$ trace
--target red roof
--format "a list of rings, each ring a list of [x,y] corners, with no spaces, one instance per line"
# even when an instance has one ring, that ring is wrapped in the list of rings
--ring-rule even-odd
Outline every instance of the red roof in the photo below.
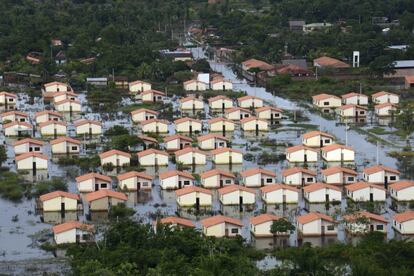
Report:
[[[256,225],[271,221],[276,221],[282,219],[282,217],[271,214],[263,214],[253,217],[250,218],[250,222],[252,225]]]
[[[159,220],[159,223],[162,224],[175,224],[183,226],[188,227],[194,228],[195,227],[194,223],[190,220],[184,218],[176,217],[167,217]]]
[[[220,154],[226,152],[232,152],[236,153],[243,154],[242,151],[231,148],[225,147],[221,148],[219,148],[211,151],[211,154],[214,155]]]
[[[217,118],[213,118],[208,120],[208,124],[212,124],[218,122],[222,122],[220,121],[232,123],[234,124],[235,123],[231,120],[227,119],[223,117],[215,117]]]
[[[357,183],[350,184],[345,187],[347,190],[351,191],[355,191],[371,187],[372,188],[378,189],[380,190],[387,191],[384,188],[377,185],[365,182],[355,182]]]
[[[311,170],[300,167],[292,167],[294,168],[289,168],[282,171],[282,176],[287,176],[298,173],[302,173],[309,174],[309,175],[316,176],[317,174],[316,172]]]
[[[151,94],[155,94],[163,96],[165,96],[165,93],[160,91],[151,89],[152,90],[147,90],[142,92],[141,95]]]
[[[258,68],[263,71],[268,71],[274,69],[274,66],[271,65],[263,61],[255,59],[250,59],[243,62],[242,61],[242,65],[246,67],[247,69]]]
[[[80,101],[77,100],[65,99],[54,103],[56,105],[60,105],[68,102],[71,103],[81,104]]]
[[[394,220],[400,223],[402,223],[407,221],[414,220],[414,211],[411,210],[400,213],[398,215],[398,213],[394,215]]]
[[[321,94],[320,94],[312,96],[313,101],[314,100],[318,100],[318,101],[327,99],[331,98],[340,99],[340,98],[334,95],[323,93]]]
[[[93,225],[84,224],[78,221],[69,221],[64,223],[56,225],[52,227],[52,230],[54,234],[57,234],[71,230],[75,228],[77,229],[81,229],[87,231],[93,231]]]
[[[159,174],[159,179],[162,180],[170,177],[179,176],[188,178],[193,180],[195,179],[193,175],[187,172],[183,171],[173,170],[174,171],[169,171],[162,173]]]
[[[175,191],[177,197],[180,196],[195,192],[202,193],[210,195],[213,195],[213,193],[209,190],[196,186],[188,186],[190,187],[186,187]]]
[[[241,172],[240,175],[243,177],[248,177],[257,174],[262,174],[274,177],[276,177],[276,173],[272,171],[260,168],[252,168]]]
[[[20,122],[14,121],[15,122],[11,122],[3,125],[3,128],[6,129],[13,126],[22,126],[32,129],[32,125],[28,123],[24,122]]]
[[[45,111],[36,112],[35,115],[36,118],[42,115],[48,114],[51,115],[62,118],[62,114],[61,114],[58,112],[47,110],[43,110]]]
[[[235,225],[242,227],[243,225],[243,224],[240,220],[224,216],[220,215],[215,216],[211,217],[201,220],[201,222],[202,226],[207,228],[215,225],[223,223],[227,223]]]
[[[240,111],[251,114],[252,112],[248,109],[240,107],[230,107],[232,108],[227,108],[225,111],[226,115],[227,114],[237,111]]]
[[[314,183],[309,185],[305,187],[304,187],[303,191],[306,192],[314,192],[323,189],[328,189],[335,190],[339,192],[343,191],[340,188],[336,186],[322,183]]]
[[[48,160],[48,156],[44,154],[33,152],[28,152],[19,155],[15,157],[15,160],[18,161],[26,159],[32,157],[40,158],[41,159]]]
[[[138,135],[137,137],[142,140],[147,141],[158,144],[158,143],[157,139],[154,138],[149,136],[143,135]]]
[[[280,189],[284,189],[292,191],[298,193],[298,189],[295,187],[289,185],[281,184],[277,183],[279,184],[275,184],[267,185],[261,188],[260,189],[262,193],[267,193],[275,191]]]
[[[229,172],[219,169],[211,169],[213,170],[206,171],[200,174],[201,179],[204,179],[213,176],[218,175],[222,175],[231,178],[235,178],[235,175],[233,173]]]
[[[324,132],[318,131],[312,131],[308,132],[304,134],[303,133],[303,138],[306,139],[307,139],[317,136],[323,136],[328,137],[334,139],[334,136]]]
[[[182,103],[189,101],[198,101],[202,102],[203,101],[199,99],[194,97],[195,96],[190,96],[182,98],[179,100],[181,104]]]
[[[39,145],[41,146],[44,145],[44,142],[39,140],[37,140],[30,138],[26,138],[24,139],[15,141],[13,144],[13,146],[16,146],[28,143]]]
[[[261,121],[267,123],[267,121],[265,120],[260,119],[254,116],[251,116],[244,118],[239,121],[242,123],[246,123],[252,121]]]
[[[331,217],[327,215],[317,212],[313,212],[303,215],[297,217],[297,222],[301,224],[306,224],[313,221],[321,219],[327,221],[334,223],[336,223],[336,221]]]
[[[360,218],[367,218],[371,220],[374,220],[386,223],[388,222],[383,216],[368,212],[364,210],[362,211],[360,211],[353,214],[343,216],[343,218],[345,221],[349,221],[351,222],[356,220]]]
[[[116,198],[120,200],[127,201],[128,197],[123,193],[118,192],[106,189],[102,189],[97,191],[89,193],[85,195],[85,200],[88,202],[94,201],[102,198],[109,197]]]
[[[99,155],[99,156],[101,159],[104,158],[114,155],[119,155],[129,158],[131,158],[131,154],[118,150],[114,149],[112,150],[111,150],[104,152],[100,154]]]
[[[257,108],[256,107],[255,112],[258,113],[269,110],[282,113],[284,111],[281,109],[276,107],[270,106],[265,106],[263,107]]]
[[[288,147],[286,150],[287,153],[290,153],[302,150],[307,150],[315,152],[318,152],[318,150],[302,145],[295,145],[297,146]]]
[[[167,124],[168,126],[169,122],[167,120],[155,119],[151,119],[143,121],[139,124],[144,125],[149,124],[154,122],[159,123]]]
[[[226,194],[231,193],[235,191],[241,191],[239,190],[246,192],[255,194],[255,190],[248,188],[244,186],[236,185],[232,184],[234,185],[229,185],[222,188],[218,189],[218,193],[221,194]]]
[[[394,190],[399,191],[410,187],[414,187],[414,181],[404,180],[397,182],[390,185],[389,184],[389,188],[393,189]]]
[[[321,147],[321,151],[327,152],[339,149],[346,149],[352,151],[354,151],[352,147],[347,146],[339,144],[331,144],[333,145],[328,145],[322,148]]]
[[[375,165],[364,169],[363,172],[366,174],[373,174],[381,171],[392,172],[390,173],[400,174],[400,172],[396,169],[382,165]]]
[[[133,171],[129,171],[131,172],[128,172],[121,174],[117,176],[118,180],[120,181],[134,177],[136,177],[151,180],[153,179],[153,177],[145,173],[141,172]]]
[[[148,149],[137,153],[137,155],[139,158],[152,154],[161,154],[159,155],[169,156],[167,152],[151,148],[152,149]]]
[[[343,99],[347,99],[353,97],[366,97],[366,98],[369,96],[359,93],[352,92],[345,94],[341,96]]]
[[[351,169],[338,166],[334,166],[336,167],[332,167],[322,170],[321,173],[326,176],[338,173],[345,173],[353,175],[355,175],[359,174],[355,171]]]
[[[1,114],[2,118],[3,117],[11,115],[16,115],[24,117],[26,117],[27,119],[28,115],[26,113],[18,111],[10,111],[2,113]]]
[[[399,97],[398,96],[397,94],[396,96],[396,94],[384,91],[380,91],[380,92],[375,93],[370,96],[374,99],[378,97],[380,97],[386,95],[391,95]]]
[[[337,59],[326,56],[322,56],[314,60],[314,63],[316,63],[323,67],[344,68],[349,68],[350,66],[350,65]]]
[[[198,149],[199,148],[187,147],[186,148],[176,151],[175,154],[177,157],[191,152],[192,153],[198,153],[203,155],[207,155],[207,153],[203,151]]]
[[[112,181],[111,177],[96,173],[89,173],[76,177],[76,182],[79,182],[77,183],[84,181],[94,178],[101,179],[99,180],[105,181],[111,183]]]
[[[58,138],[50,141],[51,146],[52,145],[57,144],[64,142],[66,142],[76,144],[81,144],[81,142],[79,140],[71,138],[72,137],[60,137]]]
[[[164,138],[164,142],[167,142],[172,141],[178,139],[190,142],[191,142],[194,140],[190,137],[179,134],[175,134],[175,135],[168,136]]]
[[[4,92],[0,92],[0,96],[6,96],[10,97],[17,98],[17,95],[15,94],[3,91]]]
[[[53,125],[58,125],[66,127],[67,126],[66,122],[60,121],[45,121],[47,122],[43,122],[39,124],[39,127],[42,128],[46,126]]]
[[[231,99],[226,96],[220,95],[218,96],[216,96],[208,99],[209,103],[211,103],[217,100],[227,100],[231,101]]]
[[[100,126],[102,126],[102,123],[100,121],[92,120],[82,119],[80,120],[79,120],[75,122],[74,123],[75,127],[81,126],[87,124],[92,124]]]
[[[245,96],[244,96],[237,98],[237,100],[239,103],[243,101],[252,99],[262,101],[264,101],[260,98],[255,96],[247,95]]]
[[[186,117],[183,118],[181,118],[174,121],[174,124],[177,124],[189,121],[194,122],[200,123],[201,125],[202,121],[192,118]]]
[[[218,139],[222,140],[229,141],[229,139],[219,134],[209,133],[211,134],[208,134],[200,136],[197,137],[197,141],[200,142],[205,141],[209,139]]]
[[[44,194],[39,197],[40,201],[45,201],[56,198],[57,197],[64,197],[76,200],[80,200],[80,196],[77,194],[67,192],[63,191],[56,191],[45,194]]]
[[[160,112],[149,109],[143,108],[139,108],[141,109],[138,109],[131,111],[132,116],[133,115],[138,114],[144,112],[156,115],[160,114],[158,113]]]

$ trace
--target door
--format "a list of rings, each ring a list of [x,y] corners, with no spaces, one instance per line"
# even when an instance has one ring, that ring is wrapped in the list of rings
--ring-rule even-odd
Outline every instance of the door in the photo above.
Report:
[[[191,136],[192,133],[192,125],[189,126],[189,132]]]
[[[80,243],[80,235],[76,235],[76,243]]]
[[[286,195],[283,195],[283,198],[282,203],[285,204],[286,204]]]
[[[272,123],[274,119],[274,114],[272,112],[271,115],[271,119],[270,117],[271,121]]]
[[[320,139],[320,147],[323,147],[323,139]]]
[[[321,235],[324,236],[325,234],[325,226],[321,226]]]
[[[385,176],[384,179],[385,188],[387,188],[388,184],[388,176]]]
[[[157,97],[153,96],[153,102],[156,102],[156,98]]]
[[[141,188],[141,182],[137,182],[137,190],[139,191]]]
[[[240,119],[243,119],[243,116],[240,112]]]
[[[32,152],[33,150],[33,148],[31,147],[29,147],[29,152]]]
[[[243,205],[243,197],[241,196],[239,196],[239,204],[240,206]]]
[[[301,182],[302,186],[303,188],[305,184],[305,178],[302,178],[302,184]]]
[[[226,237],[229,236],[229,231],[226,227],[225,231],[225,235]]]
[[[180,143],[180,149],[181,149],[185,148],[183,147],[183,143]]]
[[[373,193],[370,193],[370,202],[373,202],[374,200]]]
[[[265,179],[261,178],[261,185],[263,188],[264,184],[264,180]]]
[[[221,189],[224,185],[224,182],[221,178],[220,183],[220,184]]]
[[[225,136],[226,131],[226,127],[224,123],[222,127],[223,136]]]
[[[178,186],[180,190],[182,187],[182,181],[178,181]]]
[[[119,167],[120,165],[120,161],[118,157],[116,160],[116,166]]]
[[[307,160],[307,154],[304,154],[304,161],[306,164]]]
[[[374,230],[374,225],[372,223],[370,226],[370,231],[373,232]]]
[[[199,210],[200,204],[200,199],[198,196],[196,199],[196,210]]]
[[[98,191],[99,189],[99,184],[97,183],[95,183],[95,191]]]
[[[225,107],[225,103],[223,101],[222,106],[222,110],[224,113]]]
[[[325,202],[329,202],[329,194],[326,194],[325,197]]]
[[[65,204],[63,201],[61,204],[61,212],[65,212]]]

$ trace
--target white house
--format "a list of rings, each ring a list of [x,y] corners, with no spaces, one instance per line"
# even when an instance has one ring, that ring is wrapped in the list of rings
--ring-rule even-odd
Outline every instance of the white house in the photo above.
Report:
[[[41,123],[39,125],[40,132],[42,136],[65,136],[67,133],[67,126],[66,122],[62,121],[49,121]]]
[[[337,226],[337,222],[331,217],[327,215],[320,213],[316,212],[312,212],[307,214],[296,217],[297,223],[296,228],[300,234],[300,235],[305,236],[314,236],[337,235],[338,231]]]
[[[31,135],[32,133],[32,128],[33,128],[31,124],[25,122],[21,122],[13,121],[15,122],[8,123],[3,125],[4,135],[7,136],[16,136]]]
[[[176,161],[177,163],[181,163],[184,165],[205,165],[206,163],[207,158],[207,154],[197,148],[189,147],[188,147],[181,150],[176,151],[175,154]]]
[[[341,98],[338,97],[333,95],[327,94],[317,94],[319,95],[312,96],[313,104],[316,107],[322,109],[323,112],[328,112],[332,109],[334,109],[340,107],[342,103]]]
[[[145,103],[149,103],[151,102],[155,103],[156,102],[163,102],[165,95],[165,93],[157,90],[147,90],[145,91],[144,91],[139,94],[139,98],[141,98],[141,101]]]
[[[152,137],[145,135],[137,135],[138,139],[140,139],[140,143],[142,147],[143,150],[145,150],[149,148],[153,148],[158,146],[159,143],[158,140]]]
[[[74,124],[76,131],[76,135],[80,136],[81,135],[101,135],[102,133],[102,123],[98,121],[82,119],[77,121]]]
[[[112,181],[111,177],[103,175],[96,173],[88,173],[83,175],[76,177],[77,188],[79,192],[90,192],[97,191],[103,189],[112,189],[111,185]]]
[[[35,114],[35,118],[36,124],[38,124],[49,121],[62,121],[63,119],[63,117],[61,113],[53,111],[47,110],[43,110],[45,111],[36,112]]]
[[[202,121],[195,119],[187,117],[183,117],[185,118],[181,118],[174,121],[176,132],[187,133],[194,133],[198,132],[198,133],[202,132]]]
[[[202,231],[205,236],[226,237],[233,237],[241,235],[241,231],[243,226],[243,224],[240,220],[228,217],[217,215],[218,216],[209,217],[205,219],[201,220]]]
[[[144,151],[142,151],[137,153],[138,159],[139,164],[142,166],[167,166],[169,161],[169,156],[167,152],[155,149],[148,149]]]
[[[174,189],[180,189],[184,187],[193,186],[194,184],[195,179],[193,175],[187,172],[183,171],[173,170],[175,171],[169,171],[162,173],[159,174],[160,186],[161,188],[165,190]]]
[[[351,92],[341,96],[343,105],[347,105],[351,104],[354,105],[363,106],[368,105],[368,96],[364,94],[360,93]]]
[[[277,120],[281,120],[282,118],[283,110],[279,108],[271,106],[263,106],[265,107],[256,108],[255,110],[255,114],[257,117],[257,118],[265,120],[272,120],[270,121]]]
[[[360,106],[352,104],[346,104],[348,105],[343,105],[337,109],[339,115],[344,118],[357,118],[366,117],[368,112],[368,108],[363,106]]]
[[[130,164],[131,155],[128,153],[119,150],[113,149],[99,154],[101,165],[110,164],[111,164],[116,167],[127,166]]]
[[[286,158],[288,161],[293,163],[298,162],[317,162],[318,160],[318,152],[316,149],[308,147],[301,145],[295,145],[297,146],[293,146],[286,149]]]
[[[80,153],[81,143],[79,140],[68,137],[60,137],[58,138],[50,141],[51,148],[52,152],[52,154],[76,154]]]
[[[117,177],[118,181],[118,187],[124,190],[132,191],[149,190],[153,187],[152,186],[153,177],[143,172],[131,171],[129,172],[123,173],[118,175]]]
[[[142,121],[141,124],[141,129],[143,133],[168,133],[168,126],[169,122],[165,120],[155,119],[148,119],[150,120]]]
[[[322,170],[321,173],[323,178],[323,182],[328,184],[332,184],[343,185],[353,183],[357,181],[357,177],[358,173],[355,171],[351,169],[343,167],[335,166],[336,167],[332,167]]]
[[[274,221],[277,221],[284,218],[271,214],[260,214],[260,215],[253,217],[250,218],[250,232],[256,237],[271,237],[274,235],[271,231],[271,227]],[[289,233],[278,233],[278,235],[289,235]]]
[[[244,131],[268,131],[269,125],[267,121],[253,116],[249,116],[251,117],[245,118],[240,120],[241,128]]]
[[[217,78],[210,81],[210,88],[215,91],[222,91],[231,90],[233,89],[233,85],[231,81],[223,79],[224,78]]]
[[[171,217],[166,217],[159,220],[153,222],[154,228],[155,233],[157,229],[156,229],[158,225],[168,225],[173,228],[181,228],[179,229],[186,228],[195,228],[195,226],[193,222],[191,220],[179,217],[175,217],[169,216]]]
[[[28,152],[19,155],[15,157],[16,165],[17,170],[47,170],[48,168],[48,156],[44,154],[35,152]]]
[[[392,198],[398,201],[410,201],[414,200],[414,181],[404,180],[389,185],[389,191]]]
[[[128,198],[126,194],[106,189],[102,189],[97,191],[91,192],[84,196],[85,201],[88,202],[89,211],[109,211],[112,206],[116,206],[120,204],[124,204],[127,202]]]
[[[369,202],[380,201],[385,201],[386,199],[386,189],[377,185],[365,182],[355,182],[357,183],[350,184],[346,186],[345,186],[347,197],[351,199],[356,202],[366,202],[371,201]]]
[[[55,102],[54,105],[57,111],[62,112],[80,112],[81,110],[81,105],[80,101],[76,100],[73,100],[67,99],[57,102]]]
[[[175,151],[183,149],[189,147],[191,147],[193,142],[193,139],[187,136],[185,136],[180,134],[176,134],[174,135],[165,137],[164,139],[165,149],[168,151]]]
[[[246,96],[245,96],[237,98],[238,106],[242,108],[248,108],[246,109],[253,108],[253,109],[263,107],[263,100],[260,98],[253,96],[248,95]]]
[[[252,112],[248,109],[240,107],[233,107],[225,110],[225,117],[230,120],[233,120],[238,121],[244,118],[246,118],[252,116]]]
[[[45,142],[29,138],[25,138],[25,139],[15,141],[13,144],[15,155],[18,155],[23,153],[32,152],[36,152],[40,153],[43,151],[44,143]]]
[[[392,116],[392,114],[396,114],[397,112],[397,107],[395,104],[389,103],[382,103],[384,104],[379,104],[374,106],[374,111],[376,116],[383,117]]]
[[[324,160],[328,162],[353,162],[355,159],[355,154],[354,149],[348,146],[337,144],[332,144],[321,148],[321,155]]]
[[[327,145],[330,145],[334,143],[334,136],[331,135],[327,133],[319,131],[311,131],[304,134],[303,133],[302,139],[302,143],[304,146],[311,147],[323,147]]]
[[[159,112],[157,111],[152,110],[144,108],[140,108],[131,112],[132,121],[135,123],[138,123],[152,119],[157,119]]]
[[[353,234],[363,234],[368,232],[379,231],[377,232],[387,233],[387,227],[388,221],[383,216],[372,213],[365,211],[360,211],[346,216],[344,216],[343,219],[345,223],[345,227],[347,231]]]
[[[152,85],[150,83],[138,80],[129,83],[129,92],[132,94],[136,94],[142,92],[147,91],[152,89]]]
[[[382,92],[378,92],[371,95],[372,99],[372,102],[375,104],[381,104],[388,103],[395,104],[395,105],[399,104],[399,96],[395,94],[389,92],[381,91]]]
[[[376,184],[382,184],[387,185],[399,181],[399,176],[400,172],[396,169],[382,165],[373,165],[375,166],[368,167],[363,170],[363,177],[364,181]]]
[[[208,101],[210,109],[214,109],[219,110],[219,109],[223,110],[234,107],[233,106],[233,101],[229,98],[225,96],[221,95],[220,95],[208,99]]]
[[[411,211],[406,211],[402,213],[395,214],[393,218],[393,223],[392,227],[395,228],[393,229],[403,235],[410,235],[414,234],[414,211],[409,210]]]
[[[210,152],[212,156],[212,161],[216,164],[242,164],[243,162],[243,153],[240,151],[235,149],[224,147],[226,148],[220,148],[213,150]]]
[[[212,205],[213,193],[209,190],[200,187],[194,186],[188,186],[175,191],[177,204],[181,207],[191,207],[195,206],[196,208],[206,206],[210,206]]]
[[[29,118],[27,114],[23,112],[12,110],[14,111],[10,111],[2,113],[1,112],[1,117],[2,123],[8,122],[12,122],[16,121],[21,122],[28,122],[29,120]]]
[[[291,185],[279,184],[271,184],[273,185],[268,185],[261,188],[261,197],[263,201],[267,204],[288,204],[297,203],[299,198],[299,190],[295,187],[289,186]]]
[[[272,171],[260,168],[252,168],[241,172],[240,174],[243,179],[242,182],[244,186],[249,187],[261,187],[267,185],[271,185],[276,183],[276,173]]]
[[[56,225],[52,227],[52,231],[54,235],[54,240],[56,244],[80,243],[91,242],[93,241],[93,229],[94,229],[92,225],[84,224],[78,221],[69,221],[64,223]]]
[[[219,198],[220,202],[224,205],[241,205],[245,204],[250,205],[255,203],[255,199],[256,195],[255,190],[243,186],[237,185],[228,185],[218,190]]]
[[[179,100],[180,104],[180,109],[183,110],[203,110],[204,108],[204,102],[201,100],[192,96],[188,96]]]
[[[208,89],[208,84],[198,80],[196,80],[192,79],[194,80],[189,80],[184,82],[183,85],[185,91],[204,91]]]
[[[282,171],[282,175],[283,183],[288,185],[301,186],[307,185],[316,182],[316,178],[317,174],[315,171],[307,169],[300,167],[295,167],[287,169],[286,169]]]
[[[17,95],[12,93],[6,92],[2,91],[4,92],[0,92],[0,105],[4,106],[8,106],[8,108],[6,110],[14,109],[15,105],[16,107],[17,99]]]
[[[226,133],[227,131],[231,132],[235,130],[235,124],[232,120],[221,117],[218,117],[208,120],[208,122],[210,132],[219,132]]]
[[[73,91],[71,87],[67,84],[54,81],[56,82],[53,82],[47,83],[43,85],[43,97],[46,98],[52,98],[54,94],[60,92],[64,92]]]
[[[219,148],[223,148],[228,146],[229,139],[221,135],[213,133],[212,133],[200,136],[197,137],[197,139],[198,145],[200,149],[205,150],[211,150]]]
[[[58,102],[67,99],[73,100],[77,100],[78,99],[78,95],[76,93],[69,91],[61,91],[63,92],[58,92],[54,93],[52,97],[53,101],[54,102]]]
[[[48,193],[44,194],[39,197],[39,201],[41,202],[43,212],[49,212],[49,211],[53,212],[78,211],[78,206],[80,202],[80,196],[77,194],[67,192],[63,191],[55,191]]]
[[[205,188],[222,188],[222,187],[235,184],[235,180],[236,178],[234,174],[230,172],[218,169],[211,169],[213,170],[206,171],[200,174],[201,185]]]
[[[334,202],[340,202],[342,198],[342,192],[341,188],[333,185],[321,183],[314,183],[304,187],[303,191],[304,193],[304,197],[307,201],[311,203]]]

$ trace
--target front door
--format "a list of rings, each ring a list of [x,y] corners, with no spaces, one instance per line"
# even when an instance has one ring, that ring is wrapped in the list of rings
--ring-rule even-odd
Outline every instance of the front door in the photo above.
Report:
[[[226,237],[229,236],[229,231],[226,227],[225,231],[225,235]]]
[[[321,235],[324,236],[325,234],[325,226],[321,226]]]
[[[242,205],[243,205],[243,198],[241,195],[239,198],[239,204]]]
[[[264,180],[265,179],[261,178],[261,185],[263,188],[264,184]]]
[[[326,194],[325,197],[325,201],[328,202],[329,202],[329,194]]]
[[[61,204],[61,212],[65,212],[65,204],[63,201]]]
[[[374,230],[374,225],[371,224],[370,227],[370,231],[373,232]]]
[[[95,185],[95,191],[98,191],[99,189],[99,184],[97,182]]]
[[[224,181],[222,180],[220,180],[220,187],[223,187],[224,183]]]
[[[196,209],[198,210],[200,206],[200,199],[198,196],[196,199]]]
[[[178,181],[178,186],[180,190],[182,187],[182,181]]]
[[[370,193],[370,202],[373,202],[374,201],[373,194],[374,193]]]
[[[306,164],[307,160],[307,154],[304,154],[304,161]]]
[[[323,139],[320,139],[320,147],[323,147]]]

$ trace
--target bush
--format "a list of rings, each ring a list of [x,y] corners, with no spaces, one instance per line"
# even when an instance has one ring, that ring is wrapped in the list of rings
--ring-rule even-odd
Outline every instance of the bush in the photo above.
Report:
[[[35,185],[33,191],[32,190],[32,195],[37,196],[37,197],[44,194],[59,190],[62,191],[67,191],[67,186],[66,182],[64,182],[63,178],[62,178],[55,177],[48,181],[46,181],[40,182]]]
[[[14,173],[10,172],[4,172],[1,174],[0,181],[0,193],[3,197],[13,201],[17,201],[21,199],[23,197],[24,191],[24,187],[21,183],[21,179],[19,179],[18,175]]]

